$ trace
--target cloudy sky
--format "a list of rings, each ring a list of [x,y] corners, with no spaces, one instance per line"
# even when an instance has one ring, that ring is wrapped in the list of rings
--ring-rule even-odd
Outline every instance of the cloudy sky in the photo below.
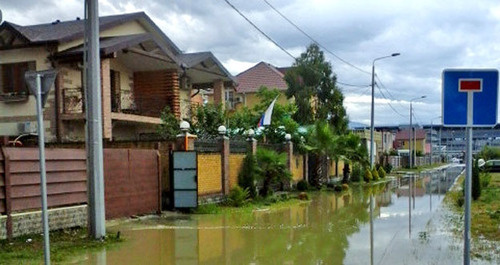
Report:
[[[461,0],[420,0],[416,1],[356,0],[266,0],[273,6],[331,52],[356,67],[352,67],[326,52],[326,56],[333,66],[345,95],[345,105],[351,120],[368,124],[370,120],[370,102],[371,66],[373,59],[398,52],[402,56],[376,61],[377,85],[375,95],[375,125],[395,125],[409,122],[409,100],[424,95],[428,98],[414,103],[415,119],[420,124],[440,123],[441,107],[441,71],[446,68],[497,68],[500,63],[500,2],[492,0],[467,1]],[[293,59],[258,32],[223,0],[100,0],[100,15],[107,15],[141,11],[145,11],[172,40],[185,52],[212,51],[231,73],[235,75],[261,61],[265,61],[277,66],[288,66],[293,63]],[[23,25],[52,22],[57,19],[68,20],[83,16],[83,0],[0,0],[4,20]],[[294,56],[298,56],[311,41],[278,14],[263,0],[228,0],[262,30]]]

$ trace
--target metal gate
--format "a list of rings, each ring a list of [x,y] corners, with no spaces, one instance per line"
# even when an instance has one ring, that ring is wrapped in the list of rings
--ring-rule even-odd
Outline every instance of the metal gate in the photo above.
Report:
[[[171,158],[171,168],[172,176],[171,180],[172,194],[172,199],[171,199],[173,208],[196,208],[198,205],[198,190],[197,167],[197,155],[196,151],[173,151]]]

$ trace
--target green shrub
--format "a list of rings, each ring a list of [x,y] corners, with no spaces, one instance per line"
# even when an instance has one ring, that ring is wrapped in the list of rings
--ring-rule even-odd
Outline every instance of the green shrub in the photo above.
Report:
[[[392,164],[388,163],[384,166],[384,168],[386,173],[389,174],[390,174],[393,168]]]
[[[378,172],[379,177],[383,179],[384,178],[386,177],[386,173],[383,167],[379,167]]]
[[[481,187],[484,188],[488,187],[491,181],[491,174],[489,172],[485,172],[485,173],[480,174],[480,179]]]
[[[230,192],[227,198],[228,205],[236,207],[239,207],[245,204],[246,200],[249,196],[249,193],[248,188],[243,189],[239,186],[235,186]]]
[[[304,180],[300,180],[297,184],[297,190],[300,191],[305,191],[309,189],[309,184]]]
[[[379,175],[377,170],[375,169],[377,168],[373,168],[371,172],[372,176],[372,179],[375,181],[379,180]]]
[[[353,167],[351,175],[351,181],[356,182],[362,181],[361,180],[363,176],[363,172],[362,169],[359,165],[355,164]]]
[[[476,200],[481,196],[481,190],[480,179],[479,174],[480,176],[480,171],[478,163],[478,159],[475,159],[472,170],[472,197],[475,201]]]
[[[243,164],[239,173],[238,178],[238,185],[244,189],[248,189],[249,193],[249,196],[254,199],[257,194],[256,195],[255,177],[257,173],[257,163],[255,157],[252,153],[248,153],[244,159]]]
[[[372,175],[371,171],[367,168],[365,170],[364,177],[364,181],[366,182],[370,182],[372,179]]]
[[[273,192],[272,187],[273,185],[281,182],[291,180],[291,174],[287,168],[286,163],[286,153],[278,153],[272,150],[267,149],[263,148],[258,148],[256,157],[258,168],[257,172],[258,172],[257,176],[262,180],[262,188],[260,191],[261,195],[265,197],[270,195]]]

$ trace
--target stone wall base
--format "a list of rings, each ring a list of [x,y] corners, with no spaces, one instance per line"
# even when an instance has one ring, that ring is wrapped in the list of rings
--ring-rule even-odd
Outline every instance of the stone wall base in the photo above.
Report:
[[[48,210],[49,220],[49,227],[51,231],[56,230],[74,227],[85,227],[87,224],[87,205],[78,205],[80,206],[63,207],[51,209]],[[31,211],[33,212],[16,213],[12,215],[12,228],[13,237],[29,234],[42,233],[43,231],[41,215],[41,211]],[[0,216],[0,239],[7,239],[6,224],[6,216]]]

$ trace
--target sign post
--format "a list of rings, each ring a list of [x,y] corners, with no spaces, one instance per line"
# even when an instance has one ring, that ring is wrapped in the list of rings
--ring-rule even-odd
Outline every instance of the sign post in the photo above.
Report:
[[[471,201],[472,155],[472,133],[473,127],[491,127],[495,126],[497,122],[498,96],[498,71],[494,69],[445,69],[442,74],[443,88],[443,101],[442,108],[443,125],[449,127],[466,127],[467,132],[466,162],[464,226],[464,264],[470,265],[470,249]]]
[[[25,73],[25,80],[32,94],[34,94],[36,99],[36,106],[38,126],[38,142],[39,148],[40,170],[41,197],[42,213],[42,221],[44,241],[44,260],[46,265],[50,264],[49,228],[48,221],[47,198],[46,170],[45,165],[45,156],[44,129],[45,131],[43,120],[43,108],[47,100],[50,89],[54,82],[57,72],[54,70],[49,70],[45,71],[38,71],[40,72],[30,71]]]

